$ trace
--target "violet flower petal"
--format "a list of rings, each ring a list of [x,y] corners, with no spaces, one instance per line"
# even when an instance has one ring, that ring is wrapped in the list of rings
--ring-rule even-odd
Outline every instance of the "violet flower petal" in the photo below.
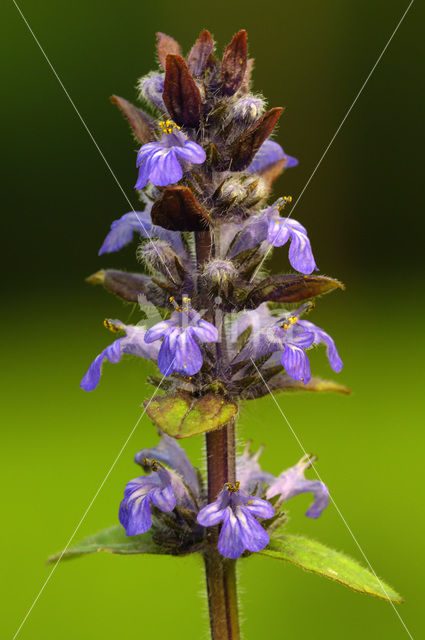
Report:
[[[240,557],[246,548],[244,535],[240,521],[236,514],[235,514],[229,506],[225,511],[223,523],[220,533],[218,543],[218,551],[225,557],[232,559],[236,559]]]
[[[274,164],[280,160],[287,160],[285,169],[298,165],[298,160],[286,154],[280,145],[276,142],[272,140],[266,140],[261,146],[248,167],[246,172],[253,173],[263,171],[267,167]]]
[[[310,463],[309,458],[304,457],[294,466],[279,475],[270,486],[266,494],[268,499],[270,499],[275,496],[280,495],[280,501],[284,502],[301,493],[312,492],[315,498],[314,502],[309,508],[305,515],[311,518],[318,518],[329,503],[329,491],[325,484],[320,481],[305,478],[304,474]]]
[[[178,443],[175,439],[162,432],[161,438],[157,446],[139,451],[135,457],[135,462],[141,465],[144,458],[149,458],[157,460],[169,466],[177,472],[182,478],[196,497],[199,493],[199,482],[197,473],[189,459],[186,452]]]
[[[182,332],[178,337],[176,342],[175,359],[174,370],[184,375],[191,376],[199,372],[202,366],[203,362],[202,354],[198,345],[191,335],[190,328],[187,330]]]
[[[146,496],[127,504],[123,501],[120,506],[119,513],[119,521],[126,530],[127,536],[139,535],[144,533],[150,529],[152,525],[152,520],[150,506],[150,496]]]
[[[165,186],[179,182],[183,175],[183,170],[174,152],[173,148],[158,152],[151,156],[151,162],[149,178],[153,185],[161,186]]]
[[[174,147],[174,151],[177,156],[186,161],[190,162],[194,164],[202,164],[206,159],[206,154],[204,150],[201,146],[196,143],[191,141],[187,141],[183,147]]]
[[[244,510],[248,510],[252,515],[258,518],[267,519],[273,517],[274,513],[274,509],[272,505],[268,501],[261,499],[257,497],[252,497],[248,502],[243,508]]]
[[[171,483],[163,489],[156,489],[152,491],[151,498],[152,503],[163,512],[170,512],[175,508],[176,504],[176,498],[174,494],[173,489]]]
[[[190,332],[197,338],[203,342],[214,342],[218,341],[219,336],[218,331],[216,327],[210,323],[204,320],[200,320],[196,325],[191,325],[189,328]]]
[[[139,190],[143,189],[149,180],[156,186],[165,186],[179,182],[183,175],[183,169],[181,162],[188,162],[196,164],[200,164],[204,162],[206,158],[206,154],[202,147],[193,141],[189,140],[182,132],[178,130],[169,134],[165,132],[159,141],[151,142],[141,147],[138,153],[136,165],[139,169],[139,173],[135,188]]]
[[[95,389],[99,382],[101,376],[102,364],[105,358],[111,363],[118,363],[121,359],[121,354],[125,353],[153,360],[157,360],[159,349],[157,345],[150,345],[146,343],[145,338],[146,331],[144,327],[140,326],[124,325],[118,320],[108,321],[117,327],[117,328],[126,332],[126,336],[115,341],[100,353],[92,363],[81,381],[80,386],[86,391],[91,391]]]
[[[135,231],[143,238],[147,238],[158,237],[169,242],[177,252],[184,255],[185,251],[182,242],[180,233],[163,229],[162,227],[152,224],[150,214],[152,203],[146,200],[146,207],[144,211],[140,212],[133,211],[123,215],[120,219],[113,221],[110,231],[106,237],[100,250],[98,255],[117,251],[132,241]]]
[[[284,349],[281,360],[281,362],[287,373],[296,381],[302,381],[305,385],[311,378],[310,363],[308,357],[302,348],[290,343],[286,343]]]
[[[203,526],[206,527],[214,526],[218,524],[223,520],[225,512],[229,505],[223,501],[216,500],[215,502],[209,504],[199,511],[197,518],[197,522]]]
[[[154,326],[147,330],[144,339],[146,343],[151,343],[156,341],[162,338],[169,332],[171,328],[175,327],[175,323],[173,321],[171,317],[169,320],[162,321],[154,325]]]
[[[298,324],[314,335],[314,343],[317,344],[321,342],[325,343],[327,347],[327,354],[330,365],[335,372],[340,372],[343,367],[343,362],[339,355],[334,341],[329,334],[309,321],[303,320],[299,320]]]
[[[93,391],[97,386],[101,376],[102,365],[105,358],[111,363],[116,363],[120,361],[121,357],[121,346],[122,338],[120,338],[104,349],[95,359],[91,364],[81,381],[80,386],[86,391]]]

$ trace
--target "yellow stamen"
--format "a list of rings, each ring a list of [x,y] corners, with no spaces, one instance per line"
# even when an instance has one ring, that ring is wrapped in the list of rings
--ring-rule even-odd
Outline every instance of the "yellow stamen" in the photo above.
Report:
[[[226,486],[230,494],[238,491],[240,488],[240,483],[238,480],[234,485],[231,483],[226,483]]]
[[[298,317],[294,316],[292,316],[288,318],[288,320],[289,324],[285,323],[283,326],[283,329],[286,330],[288,329],[298,321]]]
[[[177,125],[172,121],[168,120],[164,121],[159,121],[158,124],[164,134],[169,134],[173,133],[174,129],[180,130],[181,127]]]
[[[292,196],[286,196],[281,198],[276,202],[276,206],[279,211],[281,211],[285,208],[286,204],[290,204],[292,201]]]
[[[158,472],[158,462],[154,459],[151,460],[147,458],[144,458],[142,461],[142,466],[145,467],[150,466],[151,470],[156,472],[157,470]]]
[[[120,331],[124,330],[124,328],[122,325],[118,325],[118,326],[114,324],[110,321],[106,319],[105,319],[103,323],[105,327],[106,328],[112,332],[114,333],[118,333]]]

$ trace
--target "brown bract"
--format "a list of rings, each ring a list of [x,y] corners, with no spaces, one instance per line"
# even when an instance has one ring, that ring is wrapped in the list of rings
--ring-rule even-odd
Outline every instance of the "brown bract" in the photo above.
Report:
[[[211,222],[209,215],[196,199],[189,187],[179,186],[165,188],[160,200],[156,201],[152,208],[151,216],[153,224],[158,225],[166,229],[174,231],[205,231]]]
[[[247,34],[246,30],[242,30],[235,34],[235,35],[230,43],[226,48],[222,61],[221,73],[222,85],[222,91],[223,95],[231,96],[240,88],[244,79],[247,63]]]
[[[214,49],[214,41],[209,31],[205,29],[200,35],[198,39],[195,43],[190,52],[187,59],[187,64],[190,71],[195,77],[200,77],[204,72],[206,68],[208,60]]]
[[[143,293],[151,303],[161,307],[166,306],[169,295],[155,284],[150,277],[144,274],[136,273],[132,273],[111,269],[101,270],[85,279],[89,284],[96,285],[102,284],[105,289],[128,302],[138,302],[139,296]]]
[[[190,72],[184,59],[179,55],[167,55],[166,62],[166,70],[163,95],[164,102],[171,117],[179,126],[196,127],[199,125],[202,104],[200,92]]]
[[[337,288],[344,289],[344,285],[339,280],[324,276],[293,274],[286,274],[284,275],[276,275],[268,277],[250,291],[246,300],[246,305],[251,308],[255,308],[260,304],[265,301],[285,303],[299,302],[324,294]]]
[[[135,106],[120,96],[112,95],[110,99],[113,104],[116,104],[132,128],[135,138],[143,144],[151,142],[154,138],[155,122],[151,117]]]
[[[171,37],[161,32],[156,32],[157,42],[157,51],[159,62],[165,71],[166,65],[166,58],[168,54],[176,54],[180,55],[181,53],[180,44]]]
[[[283,110],[280,106],[268,111],[232,144],[231,149],[231,169],[234,171],[240,171],[248,167],[257,152],[263,143],[271,134]]]
[[[243,80],[240,89],[241,93],[245,93],[249,92],[251,84],[251,79],[252,71],[254,66],[254,62],[255,62],[254,58],[251,58],[247,60],[246,68]]]

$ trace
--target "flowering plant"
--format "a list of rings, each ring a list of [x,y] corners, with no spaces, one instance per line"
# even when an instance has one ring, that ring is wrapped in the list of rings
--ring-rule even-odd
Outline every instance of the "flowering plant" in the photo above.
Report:
[[[121,553],[201,554],[205,561],[212,638],[218,640],[239,638],[236,586],[236,560],[257,553],[287,561],[364,592],[398,601],[399,596],[367,570],[346,557],[314,541],[286,533],[287,501],[303,492],[312,492],[313,502],[305,516],[318,519],[329,503],[329,493],[325,483],[304,476],[316,459],[306,454],[299,462],[276,477],[260,468],[260,450],[252,454],[248,445],[237,455],[234,433],[240,404],[277,391],[309,390],[349,392],[344,386],[312,377],[308,352],[314,345],[325,344],[330,367],[339,373],[343,364],[331,335],[303,317],[313,309],[315,298],[344,286],[336,279],[316,274],[317,268],[305,226],[284,213],[292,198],[282,197],[267,205],[273,182],[283,172],[299,163],[270,138],[283,109],[266,110],[263,98],[251,92],[252,59],[247,58],[247,35],[243,29],[232,38],[221,61],[214,55],[215,44],[209,31],[203,31],[185,59],[174,39],[158,33],[158,57],[162,69],[140,79],[138,87],[149,114],[116,95],[112,99],[124,114],[141,146],[137,156],[138,176],[136,186],[143,210],[127,213],[114,222],[98,254],[114,252],[131,242],[136,233],[142,240],[137,251],[149,274],[103,269],[87,279],[126,301],[138,304],[143,317],[137,325],[127,325],[118,320],[105,320],[105,326],[120,336],[96,356],[80,384],[85,391],[93,391],[99,383],[104,360],[117,364],[124,353],[155,361],[162,377],[149,376],[156,392],[145,404],[145,411],[159,430],[159,445],[137,452],[135,461],[145,473],[128,482],[118,511],[119,524],[78,543],[66,555],[79,555],[99,550]],[[195,468],[176,440],[206,434],[207,479]],[[289,244],[290,273],[267,276],[263,267],[273,248]]]

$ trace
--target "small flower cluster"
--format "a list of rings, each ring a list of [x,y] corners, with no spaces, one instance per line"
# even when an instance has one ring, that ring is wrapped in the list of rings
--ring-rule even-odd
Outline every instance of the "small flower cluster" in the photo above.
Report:
[[[140,451],[135,457],[135,462],[151,473],[132,480],[127,484],[119,510],[119,519],[129,536],[146,533],[153,525],[152,514],[154,514],[154,536],[161,542],[172,536],[173,525],[161,519],[161,513],[172,514],[177,525],[182,514],[186,514],[183,546],[187,549],[202,544],[206,528],[221,525],[217,548],[224,557],[237,559],[245,552],[259,552],[269,544],[269,534],[284,517],[282,506],[291,498],[302,493],[311,492],[315,499],[305,515],[317,519],[329,503],[329,495],[327,488],[322,482],[305,478],[305,472],[314,460],[307,455],[293,467],[283,472],[277,477],[262,470],[258,461],[261,450],[251,456],[248,446],[237,459],[236,465],[239,482],[226,484],[213,503],[208,504],[198,470],[193,467],[186,453],[173,438],[163,434],[158,446]],[[163,532],[170,525],[171,531]]]

